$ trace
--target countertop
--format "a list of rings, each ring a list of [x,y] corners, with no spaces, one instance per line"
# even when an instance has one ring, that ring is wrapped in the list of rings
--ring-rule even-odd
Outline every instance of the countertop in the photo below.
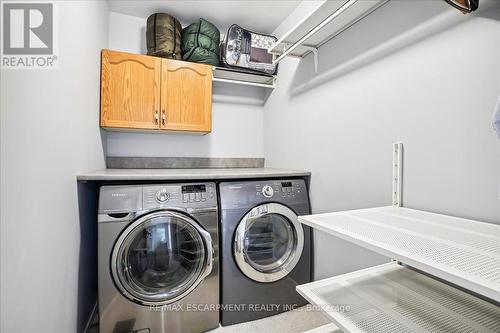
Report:
[[[302,177],[311,175],[310,171],[268,168],[213,168],[211,169],[106,169],[77,175],[77,181],[145,181],[154,180],[210,180],[233,179],[275,178],[288,177]]]

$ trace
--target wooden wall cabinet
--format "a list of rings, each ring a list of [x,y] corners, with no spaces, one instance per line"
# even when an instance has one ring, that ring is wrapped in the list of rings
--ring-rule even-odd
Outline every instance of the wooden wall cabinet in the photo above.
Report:
[[[212,67],[207,65],[106,50],[102,50],[101,84],[101,110],[100,125],[105,128],[116,129],[183,131],[207,133],[211,131],[212,79]]]

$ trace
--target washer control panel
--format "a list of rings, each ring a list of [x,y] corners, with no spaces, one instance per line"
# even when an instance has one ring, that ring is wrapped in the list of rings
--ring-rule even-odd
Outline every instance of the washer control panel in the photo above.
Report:
[[[145,185],[143,187],[143,205],[144,209],[175,207],[190,207],[195,208],[216,206],[216,192],[214,183],[189,183],[187,184],[179,184]]]
[[[204,184],[196,184],[194,185],[186,185],[182,186],[182,198],[184,203],[204,202],[208,199],[214,199],[215,194],[214,191],[207,190],[207,186]]]

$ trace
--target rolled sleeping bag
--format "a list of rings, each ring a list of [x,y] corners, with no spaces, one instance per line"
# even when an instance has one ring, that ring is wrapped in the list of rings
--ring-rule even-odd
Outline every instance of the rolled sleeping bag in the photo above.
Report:
[[[179,21],[174,17],[166,13],[156,13],[149,16],[147,20],[146,35],[147,53],[149,55],[162,57],[181,60],[181,39],[182,27]]]
[[[182,40],[181,47],[183,56],[182,57],[183,60],[208,64],[215,66],[219,66],[219,53],[220,33],[217,27],[208,21],[200,17],[199,21],[188,26],[182,30]]]

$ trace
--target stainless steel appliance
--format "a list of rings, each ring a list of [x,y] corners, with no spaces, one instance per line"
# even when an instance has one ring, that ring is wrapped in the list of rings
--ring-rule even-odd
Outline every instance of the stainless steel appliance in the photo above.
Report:
[[[307,303],[295,290],[296,285],[311,282],[311,232],[309,227],[302,225],[296,216],[310,214],[310,207],[305,181],[301,179],[284,180],[251,181],[239,182],[224,182],[220,184],[221,226],[221,324],[228,325],[253,320],[289,310]]]
[[[100,189],[98,224],[98,263],[100,332],[132,332],[151,333],[178,332],[197,333],[217,327],[219,322],[218,235],[218,217],[216,187],[214,183],[189,184],[135,185],[127,186],[105,186]]]

